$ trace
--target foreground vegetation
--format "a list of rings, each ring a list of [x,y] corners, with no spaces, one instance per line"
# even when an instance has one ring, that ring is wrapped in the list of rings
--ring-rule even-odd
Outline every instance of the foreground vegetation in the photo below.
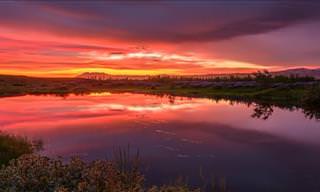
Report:
[[[29,141],[27,138],[8,134],[0,132],[0,165],[5,164],[6,164],[12,159],[18,158],[20,156],[24,154],[30,154],[41,149],[42,145],[40,141]]]
[[[179,191],[183,192],[200,191],[198,190],[191,190],[185,185],[180,185],[164,186],[158,187],[154,186],[148,188],[144,187],[144,177],[139,171],[136,165],[125,167],[112,161],[100,160],[89,163],[87,163],[78,158],[73,158],[69,163],[63,163],[61,160],[44,157],[37,155],[25,155],[11,162],[8,166],[1,169],[0,172],[0,190],[5,192],[8,191],[31,191],[36,192],[40,191],[53,192],[122,192],[140,192],[144,191],[153,192],[160,192]],[[131,164],[136,162],[127,162]]]
[[[125,150],[120,149],[111,160],[98,160],[91,162],[86,162],[77,157],[73,158],[68,162],[64,162],[60,159],[50,158],[34,153],[42,148],[42,143],[38,141],[31,141],[25,138],[2,133],[0,136],[0,166],[0,192],[21,192],[25,191],[40,192],[132,192],[195,192],[210,188],[210,191],[219,191],[223,192],[227,191],[224,183],[216,185],[205,186],[201,188],[192,189],[185,183],[180,181],[170,185],[156,186],[145,187],[145,176],[140,171],[140,164],[139,153],[133,156],[130,153],[129,148]]]

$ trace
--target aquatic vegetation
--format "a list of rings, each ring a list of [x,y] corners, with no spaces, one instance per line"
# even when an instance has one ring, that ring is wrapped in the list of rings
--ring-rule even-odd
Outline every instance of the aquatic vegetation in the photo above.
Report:
[[[29,154],[41,149],[42,145],[41,141],[31,141],[24,137],[9,134],[0,132],[0,165],[8,163],[11,159],[17,158],[22,155],[25,154]]]

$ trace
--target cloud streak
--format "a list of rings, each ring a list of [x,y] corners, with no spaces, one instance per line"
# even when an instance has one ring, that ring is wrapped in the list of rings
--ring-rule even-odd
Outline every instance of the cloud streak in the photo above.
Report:
[[[183,2],[179,1],[139,1],[135,2],[123,1],[100,1],[88,2],[56,1],[34,2],[12,1],[10,2],[1,2],[0,11],[0,58],[1,72],[19,73],[30,72],[34,70],[43,71],[47,70],[62,71],[68,70],[77,71],[82,71],[86,69],[125,70],[158,70],[158,74],[164,71],[172,71],[178,73],[204,73],[232,71],[249,71],[263,68],[305,66],[319,66],[320,57],[313,56],[320,52],[319,44],[320,39],[316,34],[320,33],[320,3],[313,1],[306,2],[294,1],[246,1],[234,2],[202,1],[198,2],[190,1]]]
[[[165,41],[174,42],[222,40],[240,36],[264,33],[268,32],[306,21],[319,20],[319,3],[279,2],[242,2],[238,3],[204,2],[197,3],[189,2],[182,3],[178,1],[173,3],[149,2],[138,2],[135,4],[124,1],[119,3],[115,2],[94,2],[90,3],[82,2],[77,3],[71,2],[59,2],[53,3],[26,4],[20,2],[12,3],[6,3],[0,9],[1,23],[5,26],[35,30],[48,31],[59,34],[92,37],[111,36],[115,38],[138,41]]]

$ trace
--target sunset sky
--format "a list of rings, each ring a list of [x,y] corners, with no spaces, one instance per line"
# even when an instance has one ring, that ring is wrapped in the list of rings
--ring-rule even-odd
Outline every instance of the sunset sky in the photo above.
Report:
[[[315,68],[320,66],[320,3],[316,1],[219,1],[190,1],[85,1],[50,1],[46,2],[34,1],[0,1],[0,74],[22,75],[50,77],[75,76],[84,72],[103,72],[113,74],[143,75],[166,74],[200,74],[219,73],[250,72],[263,69],[274,70],[301,67]]]

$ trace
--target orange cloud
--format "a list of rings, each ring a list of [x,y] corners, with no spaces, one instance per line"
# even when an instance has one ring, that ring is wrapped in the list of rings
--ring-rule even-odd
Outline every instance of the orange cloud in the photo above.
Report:
[[[4,4],[0,8],[0,74],[40,76],[74,76],[84,72],[104,72],[114,74],[142,75],[171,74],[196,74],[219,73],[250,72],[262,69],[274,70],[298,66],[316,67],[320,59],[318,56],[319,48],[315,34],[319,28],[316,24],[297,25],[296,23],[311,19],[315,19],[317,15],[314,9],[308,6],[294,9],[298,16],[282,17],[287,10],[275,10],[273,15],[263,12],[265,6],[256,4],[257,8],[263,10],[256,13],[248,13],[244,6],[230,6],[229,4],[217,6],[208,2],[205,6],[188,7],[181,4],[167,4],[163,6],[156,3],[151,4],[144,2],[135,7],[125,4],[88,3],[85,8],[80,4],[45,4],[14,2]],[[121,14],[115,12],[113,6],[125,7],[128,11]],[[219,9],[234,10],[238,11],[227,15]],[[300,11],[306,11],[308,17],[300,17]],[[192,11],[198,13],[191,16]],[[222,18],[216,20],[209,18]],[[270,4],[270,9],[275,8]]]

